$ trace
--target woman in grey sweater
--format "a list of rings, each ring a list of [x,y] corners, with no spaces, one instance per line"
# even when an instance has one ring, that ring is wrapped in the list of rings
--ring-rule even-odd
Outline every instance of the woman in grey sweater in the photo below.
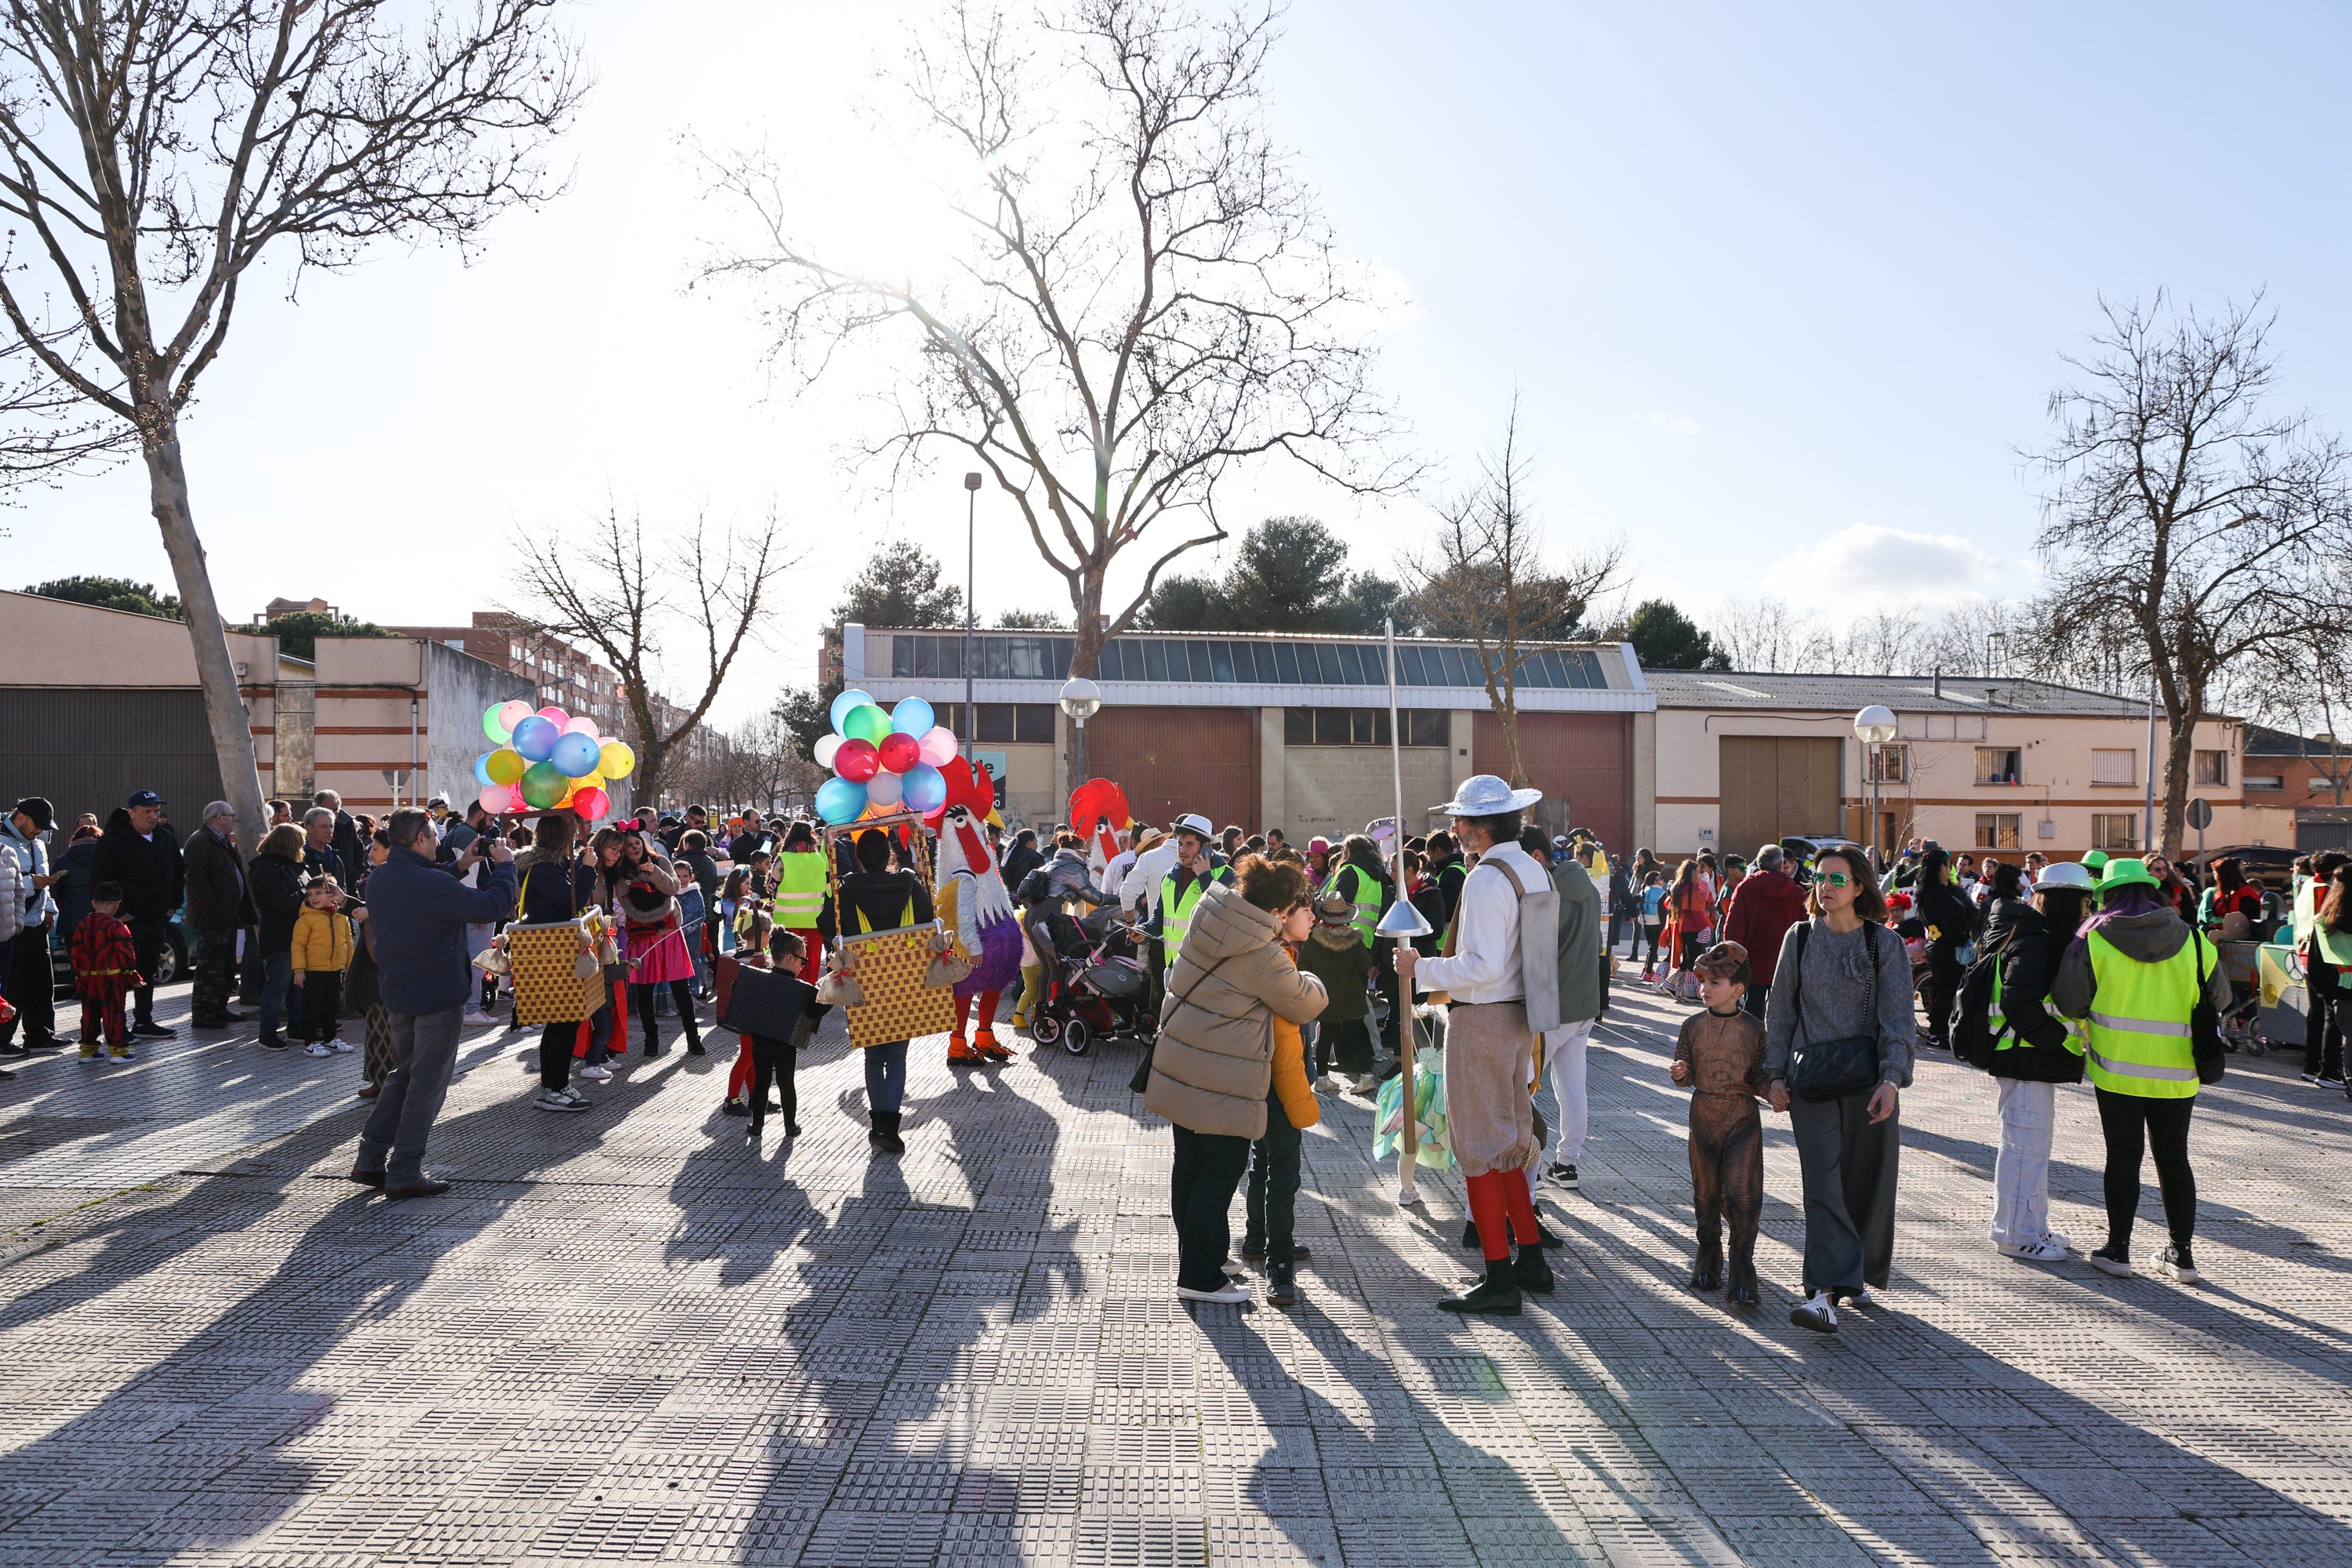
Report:
[[[1791,1322],[1817,1331],[1835,1332],[1838,1300],[1868,1306],[1871,1288],[1887,1284],[1893,1247],[1899,1142],[1898,1089],[1911,1083],[1915,1034],[1910,963],[1901,939],[1885,926],[1885,900],[1859,847],[1837,847],[1821,852],[1807,896],[1808,919],[1786,932],[1768,1002],[1765,1066],[1772,1107],[1790,1115],[1802,1174],[1806,1224],[1803,1288],[1808,1299],[1790,1312]],[[1792,1100],[1787,1082],[1791,1050],[1800,1040],[1815,1044],[1856,1037],[1875,1037],[1877,1081],[1829,1100]]]

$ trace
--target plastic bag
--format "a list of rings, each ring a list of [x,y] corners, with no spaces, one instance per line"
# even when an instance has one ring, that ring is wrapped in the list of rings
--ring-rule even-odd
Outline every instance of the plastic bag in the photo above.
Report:
[[[1447,1133],[1444,1076],[1419,1060],[1414,1068],[1415,1095],[1416,1168],[1423,1170],[1447,1170],[1455,1164]],[[1403,1077],[1401,1073],[1380,1085],[1375,1100],[1375,1138],[1373,1156],[1376,1163],[1394,1156],[1402,1147]]]

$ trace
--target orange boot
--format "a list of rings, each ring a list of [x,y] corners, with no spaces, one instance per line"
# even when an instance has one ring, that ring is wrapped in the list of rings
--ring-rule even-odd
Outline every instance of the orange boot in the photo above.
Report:
[[[982,1028],[977,1032],[974,1043],[975,1055],[986,1060],[1001,1062],[1013,1060],[1013,1053],[998,1043],[992,1028]]]
[[[983,1059],[982,1053],[972,1046],[961,1033],[950,1035],[947,1059],[950,1064],[978,1061]],[[982,1038],[985,1040],[990,1037],[983,1032]]]

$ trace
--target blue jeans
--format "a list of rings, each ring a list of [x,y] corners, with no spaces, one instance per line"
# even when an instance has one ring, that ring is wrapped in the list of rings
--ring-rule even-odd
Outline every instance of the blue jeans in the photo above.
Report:
[[[863,1052],[866,1095],[870,1112],[895,1113],[901,1109],[906,1081],[908,1042],[903,1040],[872,1046]]]
[[[422,1179],[424,1156],[431,1128],[444,1102],[452,1078],[464,1011],[463,1005],[427,1016],[391,1014],[393,1069],[383,1086],[360,1140],[354,1168],[363,1172],[383,1171],[388,1188],[411,1184]]]
[[[264,977],[260,1003],[259,1027],[263,1035],[267,1036],[278,1030],[281,1014],[289,990],[292,972],[290,951],[265,953],[263,959]]]

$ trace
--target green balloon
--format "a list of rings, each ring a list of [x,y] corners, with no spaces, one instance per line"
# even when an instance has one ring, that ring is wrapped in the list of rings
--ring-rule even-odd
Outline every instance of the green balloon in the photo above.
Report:
[[[892,732],[891,720],[879,706],[866,703],[846,714],[841,732],[849,739],[862,740],[877,746],[883,739]]]
[[[572,781],[551,762],[541,762],[531,765],[523,774],[519,786],[524,802],[532,808],[544,810],[556,806],[572,786]]]

